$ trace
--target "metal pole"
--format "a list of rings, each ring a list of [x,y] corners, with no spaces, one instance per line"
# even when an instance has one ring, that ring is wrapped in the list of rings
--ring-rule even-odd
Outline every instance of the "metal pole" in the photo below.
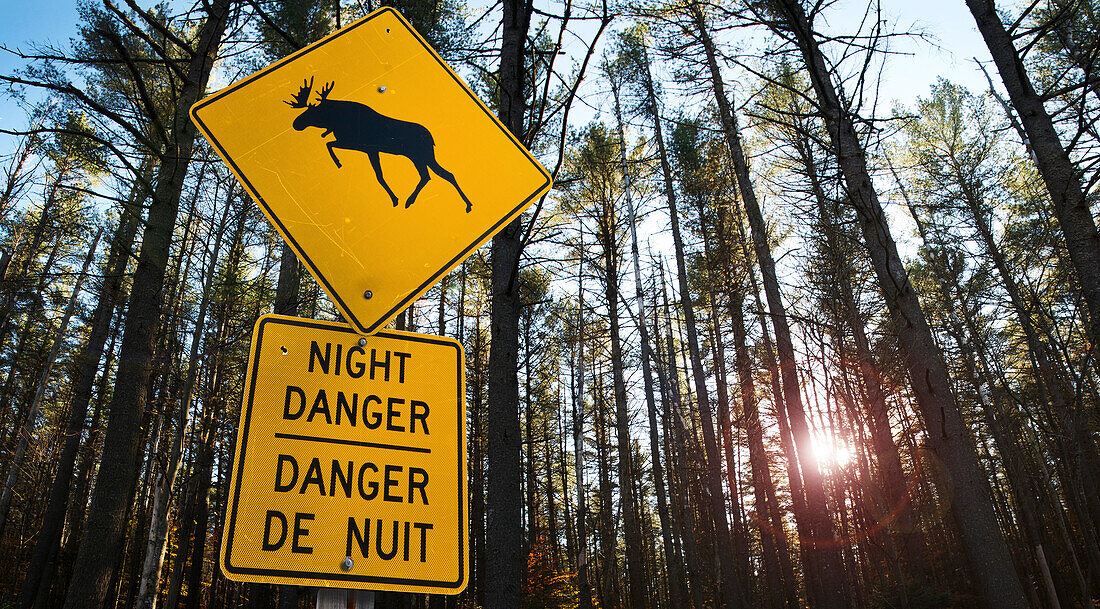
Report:
[[[359,590],[321,587],[317,589],[316,602],[316,609],[374,609],[375,601],[375,592],[371,590]]]

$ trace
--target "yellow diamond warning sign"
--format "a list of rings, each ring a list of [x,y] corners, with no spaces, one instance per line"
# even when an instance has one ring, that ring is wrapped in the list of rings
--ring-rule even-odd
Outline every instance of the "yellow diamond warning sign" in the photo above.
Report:
[[[385,331],[363,338],[349,325],[270,315],[260,318],[253,335],[221,549],[221,569],[228,579],[244,581],[414,592],[457,594],[467,586],[468,561],[464,377],[464,358],[459,342],[441,337]]]
[[[386,7],[197,103],[190,112],[195,123],[348,320],[360,333],[371,334],[389,321],[550,188],[550,176],[475,95],[396,11]]]

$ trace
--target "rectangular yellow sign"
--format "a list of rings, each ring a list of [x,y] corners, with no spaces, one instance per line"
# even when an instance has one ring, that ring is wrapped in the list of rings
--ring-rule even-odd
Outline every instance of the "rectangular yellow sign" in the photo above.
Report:
[[[221,550],[221,569],[229,580],[412,592],[457,594],[466,587],[468,571],[464,357],[459,342],[443,337],[387,331],[363,338],[349,325],[267,314],[256,323],[250,355]]]

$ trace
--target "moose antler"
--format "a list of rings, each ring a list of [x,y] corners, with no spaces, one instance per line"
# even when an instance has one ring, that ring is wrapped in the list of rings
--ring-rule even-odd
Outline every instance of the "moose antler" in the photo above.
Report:
[[[318,103],[326,100],[328,95],[331,91],[334,85],[334,82],[330,82],[323,86],[322,90],[319,92]]]
[[[313,84],[313,78],[312,76],[307,84],[303,79],[303,85],[298,93],[292,96],[292,101],[288,101],[284,100],[287,104],[294,108],[305,108],[309,107],[308,100]]]

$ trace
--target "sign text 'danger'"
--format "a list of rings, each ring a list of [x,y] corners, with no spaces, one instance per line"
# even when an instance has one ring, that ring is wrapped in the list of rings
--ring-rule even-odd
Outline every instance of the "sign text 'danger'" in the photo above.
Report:
[[[222,569],[230,579],[455,594],[465,586],[467,566],[465,463],[465,411],[462,381],[463,359],[459,343],[445,338],[397,332],[373,335],[360,344],[360,336],[348,325],[268,315],[259,321],[254,334],[222,548]]]
[[[378,330],[550,188],[550,176],[492,113],[395,10],[385,7],[330,36],[202,100],[191,109],[194,122],[349,321],[362,334]]]

